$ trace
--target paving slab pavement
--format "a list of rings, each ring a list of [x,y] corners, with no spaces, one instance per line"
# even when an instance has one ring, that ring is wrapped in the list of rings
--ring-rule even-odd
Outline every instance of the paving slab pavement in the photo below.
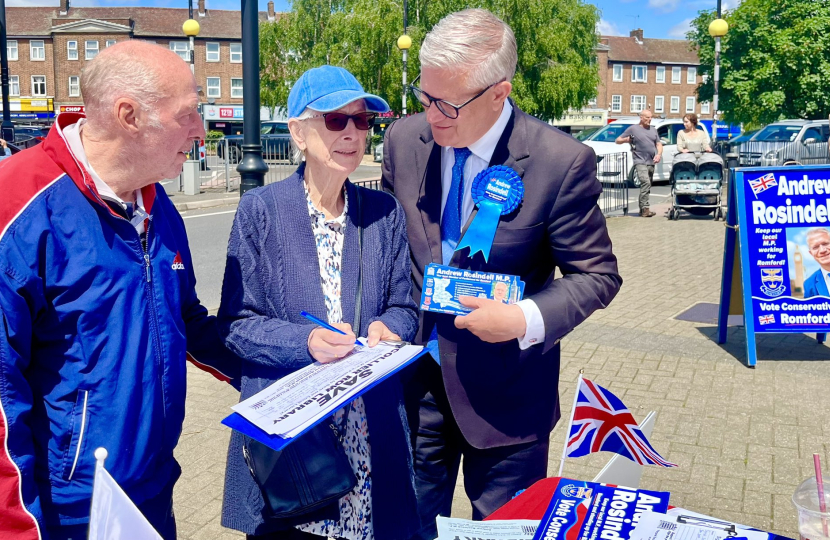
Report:
[[[744,340],[741,328],[731,328],[727,345],[716,345],[714,326],[676,320],[672,317],[698,302],[718,302],[724,226],[707,218],[684,217],[674,223],[663,218],[668,204],[653,205],[657,218],[622,217],[608,219],[608,227],[625,284],[608,309],[596,313],[563,340],[559,391],[563,418],[568,418],[578,372],[616,393],[640,420],[651,410],[659,412],[651,442],[664,457],[680,465],[677,469],[645,468],[641,484],[643,488],[672,491],[672,504],[793,537],[797,535],[795,516],[790,497],[801,480],[812,475],[812,452],[820,452],[824,463],[830,463],[830,361],[830,348],[816,343],[813,335],[775,335],[759,336],[759,363],[753,370],[744,366]],[[176,452],[184,471],[173,495],[181,539],[239,538],[243,536],[219,525],[224,469],[229,431],[218,423],[239,397],[234,390],[190,366],[186,417],[181,442]],[[591,480],[611,456],[607,453],[566,461],[565,476]],[[557,471],[567,421],[561,421],[552,434],[549,475]],[[459,478],[452,515],[469,518],[471,510],[463,495],[463,478]]]

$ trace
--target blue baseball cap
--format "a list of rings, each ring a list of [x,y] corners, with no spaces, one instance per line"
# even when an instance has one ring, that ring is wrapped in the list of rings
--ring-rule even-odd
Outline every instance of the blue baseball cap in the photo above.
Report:
[[[298,118],[307,107],[322,112],[332,112],[360,99],[365,100],[368,111],[383,113],[390,110],[386,101],[378,96],[367,93],[353,75],[345,69],[329,65],[325,65],[320,67],[309,69],[294,84],[289,94],[288,101],[288,118]]]

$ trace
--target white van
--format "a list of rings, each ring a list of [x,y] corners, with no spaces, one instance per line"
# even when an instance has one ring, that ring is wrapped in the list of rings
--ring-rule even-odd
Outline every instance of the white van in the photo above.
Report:
[[[628,172],[627,179],[631,185],[639,186],[639,180],[634,172],[634,166],[629,143],[618,145],[614,142],[629,126],[639,124],[639,117],[635,116],[622,117],[600,129],[583,142],[593,148],[598,156],[621,153],[627,153]],[[663,156],[660,162],[656,165],[653,178],[653,182],[669,182],[673,158],[677,152],[677,133],[684,129],[682,119],[667,119],[653,118],[650,125],[655,128],[663,144]],[[703,124],[699,122],[697,129],[708,132]]]

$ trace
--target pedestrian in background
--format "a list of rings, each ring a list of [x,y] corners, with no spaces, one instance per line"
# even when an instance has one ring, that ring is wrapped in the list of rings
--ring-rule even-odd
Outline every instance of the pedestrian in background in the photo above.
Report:
[[[691,113],[683,116],[684,130],[679,131],[677,137],[677,145],[678,151],[682,153],[695,152],[711,152],[710,139],[707,133],[703,130],[698,128],[698,118],[696,114]]]
[[[640,217],[652,217],[656,214],[649,207],[649,197],[654,173],[655,165],[659,163],[662,157],[663,146],[655,128],[650,125],[653,115],[651,111],[647,109],[639,113],[640,122],[627,128],[616,140],[616,144],[630,143],[636,175],[640,182],[640,193],[639,197]]]
[[[294,84],[288,98],[289,128],[294,146],[298,147],[300,167],[288,179],[246,192],[240,202],[231,231],[219,319],[228,346],[242,357],[242,401],[284,376],[316,361],[324,363],[346,356],[354,347],[356,335],[367,335],[370,347],[382,340],[411,340],[417,328],[417,308],[413,298],[404,212],[394,198],[383,192],[356,186],[347,180],[361,163],[368,131],[377,113],[390,110],[382,98],[365,92],[356,79],[342,67],[324,66],[308,70]],[[247,533],[249,539],[296,540],[330,538],[353,540],[405,540],[418,530],[409,431],[404,420],[401,383],[395,375],[336,412],[330,425],[341,435],[339,445],[304,447],[304,453],[292,451],[302,438],[278,455],[280,469],[313,471],[294,482],[290,476],[267,479],[296,489],[297,496],[281,498],[284,507],[292,507],[292,516],[276,515],[263,493],[269,486],[254,480],[245,461],[262,449],[250,447],[259,444],[234,431],[229,446],[222,516],[222,525]],[[356,485],[340,498],[314,500],[314,508],[305,499],[327,492],[334,482],[318,465],[333,453],[346,454]],[[315,325],[300,315],[304,310],[345,332],[345,336]]]
[[[196,82],[187,65],[171,50],[141,41],[126,41],[105,49],[84,67],[80,80],[87,115],[62,113],[42,144],[12,156],[0,166],[0,314],[0,409],[0,538],[86,539],[97,447],[108,449],[107,470],[165,540],[177,538],[172,506],[173,487],[182,470],[172,454],[180,436],[185,412],[186,359],[223,380],[238,379],[239,361],[223,345],[214,322],[196,296],[194,271],[183,221],[158,181],[178,175],[193,141],[204,137]]]
[[[470,270],[518,275],[526,283],[525,298],[515,305],[489,299],[461,297],[472,312],[460,317],[423,311],[417,341],[432,351],[419,360],[406,386],[409,417],[415,439],[416,489],[423,528],[415,538],[435,539],[437,515],[449,516],[462,455],[465,491],[472,503],[474,520],[484,518],[511,499],[520,490],[547,476],[549,435],[560,416],[558,390],[561,338],[613,299],[621,283],[603,215],[597,204],[602,188],[596,177],[596,156],[591,149],[566,134],[522,112],[509,97],[517,63],[517,44],[511,27],[485,9],[469,9],[446,16],[426,36],[420,51],[420,85],[410,89],[426,111],[393,123],[386,132],[382,173],[384,188],[394,193],[406,212],[414,278],[414,297],[420,300],[426,264],[437,263]],[[473,213],[472,182],[481,171],[496,164],[513,170],[525,187],[520,207],[500,219],[488,258],[454,250]],[[564,277],[553,279],[557,267]]]

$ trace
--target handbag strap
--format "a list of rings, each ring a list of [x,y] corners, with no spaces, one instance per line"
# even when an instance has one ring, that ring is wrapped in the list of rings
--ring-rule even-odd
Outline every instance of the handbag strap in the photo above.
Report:
[[[362,210],[362,206],[361,187],[355,186],[356,195],[357,213],[358,247],[358,273],[356,291],[354,320],[353,325],[353,330],[356,335],[359,335],[361,324],[362,290],[362,273],[363,261],[362,257],[363,237]]]

